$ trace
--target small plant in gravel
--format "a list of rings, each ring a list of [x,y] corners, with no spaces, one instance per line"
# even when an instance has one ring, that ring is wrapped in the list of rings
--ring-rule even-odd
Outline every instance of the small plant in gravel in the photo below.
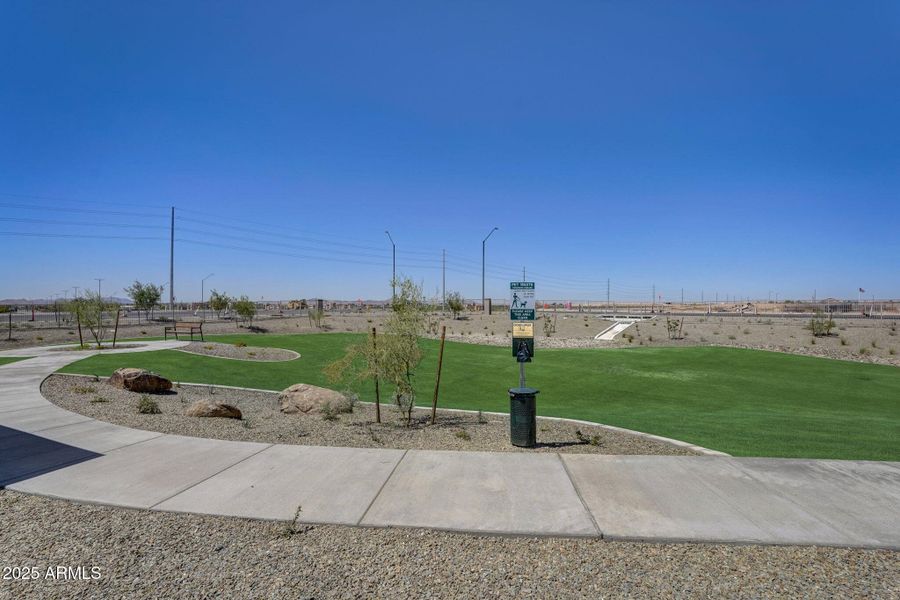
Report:
[[[750,329],[744,329],[743,332],[744,335],[750,335],[751,332]]]
[[[109,402],[109,400],[100,396],[95,396],[94,398],[90,400],[90,403],[94,404],[95,403],[105,403]]]
[[[338,412],[336,408],[329,402],[322,405],[321,408],[322,419],[326,421],[334,421],[338,420]]]
[[[843,346],[847,346],[848,344],[847,340],[843,337],[840,337],[840,345]]]
[[[815,338],[812,338],[810,342],[811,345],[816,345],[816,342]]]
[[[36,339],[39,342],[43,341],[45,339],[41,336],[37,336]]]
[[[894,348],[890,348],[888,351],[888,354],[892,356],[896,354],[896,352]]]
[[[458,430],[454,433],[455,437],[456,437],[464,441],[471,441],[471,436],[467,431],[463,430]]]
[[[255,357],[257,353],[255,352],[248,351],[247,354],[247,356],[251,357]]]
[[[585,435],[581,430],[576,430],[575,435],[579,442],[583,444],[588,444],[594,446],[600,446],[601,444],[600,436],[595,434],[596,435],[589,436]]]
[[[648,340],[649,342],[653,342],[653,336],[651,335],[652,336],[648,336]]]
[[[253,427],[253,423],[251,419],[245,416],[242,416],[241,423],[242,427],[248,430],[252,429]]]
[[[728,338],[730,340],[735,340],[737,339],[735,335],[729,335]]]
[[[875,340],[872,340],[871,343],[872,348],[878,348],[878,346]]]
[[[285,538],[289,538],[297,534],[304,533],[310,530],[311,526],[304,526],[300,525],[299,520],[302,509],[302,505],[298,505],[292,520],[281,529],[279,536]]]
[[[485,424],[489,421],[484,417],[483,411],[479,410],[477,414],[477,422],[480,424]]]
[[[862,355],[866,355],[869,353],[869,349],[865,347],[861,347],[859,350],[859,354]]]
[[[366,424],[366,430],[369,435],[370,439],[377,444],[381,445],[382,443],[380,439],[375,432],[370,424]]]
[[[158,403],[147,395],[141,395],[138,405],[138,412],[141,414],[160,414],[161,412]]]
[[[247,343],[243,341],[239,341],[234,343],[234,346],[238,348],[243,348],[247,346]]]
[[[215,347],[212,345],[208,344],[203,347],[207,350],[211,350]]]
[[[87,394],[94,393],[97,391],[95,387],[91,386],[73,386],[73,392],[77,394]]]

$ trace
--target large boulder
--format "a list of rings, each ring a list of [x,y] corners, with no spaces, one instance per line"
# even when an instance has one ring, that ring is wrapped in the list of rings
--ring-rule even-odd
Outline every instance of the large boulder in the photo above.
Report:
[[[324,406],[330,406],[334,412],[350,412],[344,407],[350,403],[342,394],[336,391],[307,384],[299,383],[291,386],[280,393],[279,398],[282,412],[287,414],[321,412]]]
[[[172,389],[172,381],[146,370],[135,368],[120,368],[115,371],[109,379],[108,383],[113,386],[130,391],[142,393],[161,393]]]
[[[185,412],[186,416],[201,417],[212,417],[242,419],[242,413],[237,407],[219,402],[201,399],[193,403]]]

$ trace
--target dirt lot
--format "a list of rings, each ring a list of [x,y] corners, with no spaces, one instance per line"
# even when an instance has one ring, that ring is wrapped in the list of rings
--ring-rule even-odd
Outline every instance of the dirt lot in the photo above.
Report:
[[[809,319],[756,316],[723,316],[685,317],[680,339],[672,340],[668,338],[665,315],[637,323],[609,342],[596,341],[593,337],[612,324],[595,314],[552,312],[539,314],[534,329],[539,347],[614,347],[692,345],[719,345],[780,351],[900,366],[900,321],[869,319],[839,319],[831,336],[814,338],[806,328]],[[491,314],[469,313],[458,319],[437,314],[430,316],[429,336],[436,337],[444,324],[447,328],[447,340],[493,345],[510,344],[511,323],[506,312]],[[252,332],[276,334],[326,332],[364,332],[383,325],[386,315],[381,311],[366,313],[328,314],[318,329],[305,317],[281,318],[262,318],[255,320]],[[28,327],[26,323],[13,329],[13,341],[0,340],[0,349],[49,344],[72,343],[78,341],[75,328]],[[154,323],[120,328],[119,339],[162,337],[164,323]],[[231,321],[217,322],[204,323],[204,333],[209,335],[251,332],[244,324]]]

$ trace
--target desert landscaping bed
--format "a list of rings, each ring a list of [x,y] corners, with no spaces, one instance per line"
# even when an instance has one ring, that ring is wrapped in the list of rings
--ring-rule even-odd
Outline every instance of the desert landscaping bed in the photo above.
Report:
[[[559,598],[641,597],[726,598],[792,597],[821,598],[896,598],[899,592],[900,552],[838,548],[703,544],[662,544],[580,539],[480,536],[411,529],[377,529],[320,525],[289,528],[288,524],[232,518],[168,513],[88,505],[0,490],[0,513],[6,517],[0,532],[0,564],[36,566],[42,573],[58,564],[99,568],[98,580],[78,581],[29,580],[0,582],[0,598],[219,597],[225,589],[232,598],[319,598],[522,597]]]
[[[285,349],[270,347],[260,347],[235,344],[228,344],[213,342],[192,342],[187,345],[177,349],[183,352],[230,359],[269,362],[288,361],[301,357],[298,353]]]
[[[175,385],[170,393],[147,395],[158,404],[159,414],[142,414],[137,410],[142,394],[111,387],[105,380],[58,374],[46,379],[40,390],[47,399],[63,408],[100,420],[135,428],[173,434],[228,440],[332,446],[489,451],[521,451],[645,455],[693,455],[691,450],[640,436],[593,426],[538,418],[537,447],[529,451],[509,444],[509,417],[456,411],[439,410],[436,426],[428,425],[430,411],[414,410],[411,426],[407,428],[396,406],[382,403],[382,423],[375,423],[375,406],[357,402],[352,413],[325,415],[319,413],[301,414],[285,414],[281,412],[277,393],[198,385]],[[188,407],[198,400],[220,402],[237,407],[244,414],[242,419],[191,417],[184,414]]]

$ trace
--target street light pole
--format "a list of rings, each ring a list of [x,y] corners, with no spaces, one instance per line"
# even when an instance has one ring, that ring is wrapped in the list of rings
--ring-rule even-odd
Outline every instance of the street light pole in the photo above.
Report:
[[[395,290],[396,282],[396,247],[394,242],[389,231],[385,230],[385,232],[391,242],[392,248],[392,305],[395,300],[396,296],[396,288]]]
[[[103,278],[95,278],[95,279],[98,283],[98,298],[102,300],[101,287],[101,283],[103,280]]]
[[[486,304],[485,299],[485,251],[486,241],[490,238],[493,233],[499,229],[498,227],[494,227],[489,233],[483,240],[482,245],[482,310],[484,314]]]
[[[205,277],[201,280],[201,307],[203,307],[204,313],[204,321],[207,312],[204,306],[205,300],[205,281],[214,275],[214,273],[210,273]]]

